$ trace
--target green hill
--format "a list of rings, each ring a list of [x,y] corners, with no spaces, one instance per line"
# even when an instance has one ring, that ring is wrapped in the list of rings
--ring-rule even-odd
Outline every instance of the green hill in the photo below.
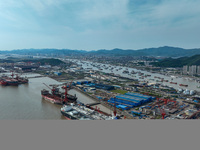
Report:
[[[41,55],[41,56],[45,55],[54,56],[52,55],[60,56],[58,55],[71,56],[86,56],[90,55],[103,56],[152,56],[171,57],[182,57],[191,56],[195,55],[200,54],[200,50],[199,48],[191,49],[186,49],[175,47],[164,46],[164,47],[153,48],[149,48],[136,50],[129,49],[127,50],[116,48],[111,50],[101,49],[103,50],[91,51],[80,50],[60,49],[26,49],[7,51],[0,51],[0,54],[6,54],[10,55],[10,54],[29,55]]]
[[[151,63],[155,66],[160,67],[183,67],[185,65],[189,65],[187,66],[194,65],[200,65],[200,55],[193,55],[195,56],[187,57],[183,57],[175,59],[169,58],[165,59],[155,63]]]

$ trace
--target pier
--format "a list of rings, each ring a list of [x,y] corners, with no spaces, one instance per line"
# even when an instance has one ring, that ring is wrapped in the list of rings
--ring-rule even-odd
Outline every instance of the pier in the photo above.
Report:
[[[35,76],[33,77],[27,77],[28,79],[35,78],[39,78],[44,77],[46,76]]]
[[[95,103],[86,104],[86,105],[91,106],[97,105],[102,103],[98,102],[95,102]]]

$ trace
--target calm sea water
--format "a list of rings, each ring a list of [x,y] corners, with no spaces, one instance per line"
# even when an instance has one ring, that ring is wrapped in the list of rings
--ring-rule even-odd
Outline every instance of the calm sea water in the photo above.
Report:
[[[122,73],[126,68],[129,72],[133,71],[137,72],[138,71],[142,72],[142,73],[151,75],[151,77],[144,78],[150,82],[156,83],[156,80],[161,80],[153,77],[155,77],[155,76],[163,78],[166,80],[169,80],[169,82],[165,82],[161,83],[162,82],[157,82],[165,85],[170,86],[176,89],[180,89],[178,88],[184,89],[195,90],[199,92],[200,92],[200,88],[197,88],[197,86],[200,86],[200,83],[197,82],[193,80],[187,80],[183,78],[178,77],[176,78],[170,76],[162,75],[161,74],[148,72],[126,67],[116,66],[106,64],[98,63],[94,63],[86,61],[83,61],[87,63],[83,63],[85,64],[80,63],[80,61],[76,60],[70,60],[72,61],[82,65],[83,68],[92,68],[92,70],[100,70],[96,67],[91,66],[94,64],[96,65],[100,65],[100,68],[103,69],[102,72],[109,73],[119,74],[120,75],[125,77],[129,77],[134,79],[138,79],[142,81],[145,79],[139,79],[140,75],[139,77],[138,74],[135,74],[131,75]],[[179,86],[179,84],[186,84],[189,86],[187,87]],[[171,84],[169,83],[170,81],[175,82],[177,82],[177,84]],[[102,66],[104,65],[110,69],[106,69]],[[115,68],[112,70],[110,70],[111,67]],[[155,81],[149,80],[151,79],[155,79]],[[119,68],[122,68],[120,71]]]
[[[56,120],[65,119],[60,112],[60,110],[61,106],[59,105],[53,104],[49,102],[42,99],[41,94],[41,90],[45,88],[45,89],[50,90],[42,83],[46,83],[47,85],[54,84],[60,84],[60,83],[50,78],[46,77],[41,77],[43,78],[33,78],[29,79],[29,83],[28,84],[24,84],[17,86],[1,86],[0,84],[0,119],[16,120],[22,119],[26,119],[30,120],[37,119],[41,120],[45,119]],[[94,102],[93,100],[74,90],[70,90],[68,94],[76,94],[78,98],[78,100],[84,103],[90,103]],[[103,109],[101,105],[101,109],[107,111],[105,112],[110,112],[108,109],[104,108]],[[32,74],[34,75],[25,75],[29,77],[32,76],[37,76],[37,74]]]

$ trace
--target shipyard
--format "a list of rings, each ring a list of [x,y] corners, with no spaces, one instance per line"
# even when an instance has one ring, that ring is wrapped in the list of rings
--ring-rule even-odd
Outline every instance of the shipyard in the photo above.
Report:
[[[103,150],[120,149],[124,150],[129,149],[174,149],[192,149],[191,147],[198,144],[198,122],[200,118],[200,20],[200,0],[158,0],[152,1],[146,0],[34,0],[0,0],[0,7],[0,96],[0,120],[2,120],[1,141],[1,148],[18,149],[22,150],[27,148],[42,149],[73,149],[99,149]],[[197,127],[192,126],[193,121]]]
[[[123,119],[198,119],[199,117],[200,99],[199,82],[189,77],[179,77],[174,74],[166,75],[143,70],[139,70],[139,68],[134,68],[102,63],[72,59],[68,59],[58,58],[56,61],[60,62],[60,64],[51,64],[53,58],[44,58],[48,59],[49,63],[33,62],[21,62],[1,64],[1,73],[0,82],[2,87],[12,87],[19,88],[24,85],[30,86],[32,81],[37,81],[40,79],[47,78],[56,82],[55,84],[42,81],[38,83],[41,87],[37,94],[40,95],[41,99],[48,102],[47,105],[55,105],[56,109],[60,114],[62,119],[73,120],[100,120]]]

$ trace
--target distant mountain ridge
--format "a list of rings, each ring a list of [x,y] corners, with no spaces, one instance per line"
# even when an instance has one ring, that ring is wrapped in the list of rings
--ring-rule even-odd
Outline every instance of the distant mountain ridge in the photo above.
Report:
[[[130,50],[132,49],[125,50],[116,48],[111,50],[105,50],[105,49],[94,51],[77,50],[65,49],[25,49],[6,51],[0,51],[0,54],[20,54],[25,55],[48,54],[68,55],[70,56],[73,55],[85,55],[110,56],[150,56],[173,57],[177,57],[192,56],[198,54],[200,54],[200,48],[190,49],[186,49],[175,47],[163,46],[165,47],[152,48],[148,48],[137,50]]]
[[[200,65],[200,55],[193,55],[195,56],[187,57],[183,57],[175,59],[169,58],[162,60],[158,62],[152,63],[154,65],[158,67],[183,67],[185,65],[191,66],[192,65]]]

